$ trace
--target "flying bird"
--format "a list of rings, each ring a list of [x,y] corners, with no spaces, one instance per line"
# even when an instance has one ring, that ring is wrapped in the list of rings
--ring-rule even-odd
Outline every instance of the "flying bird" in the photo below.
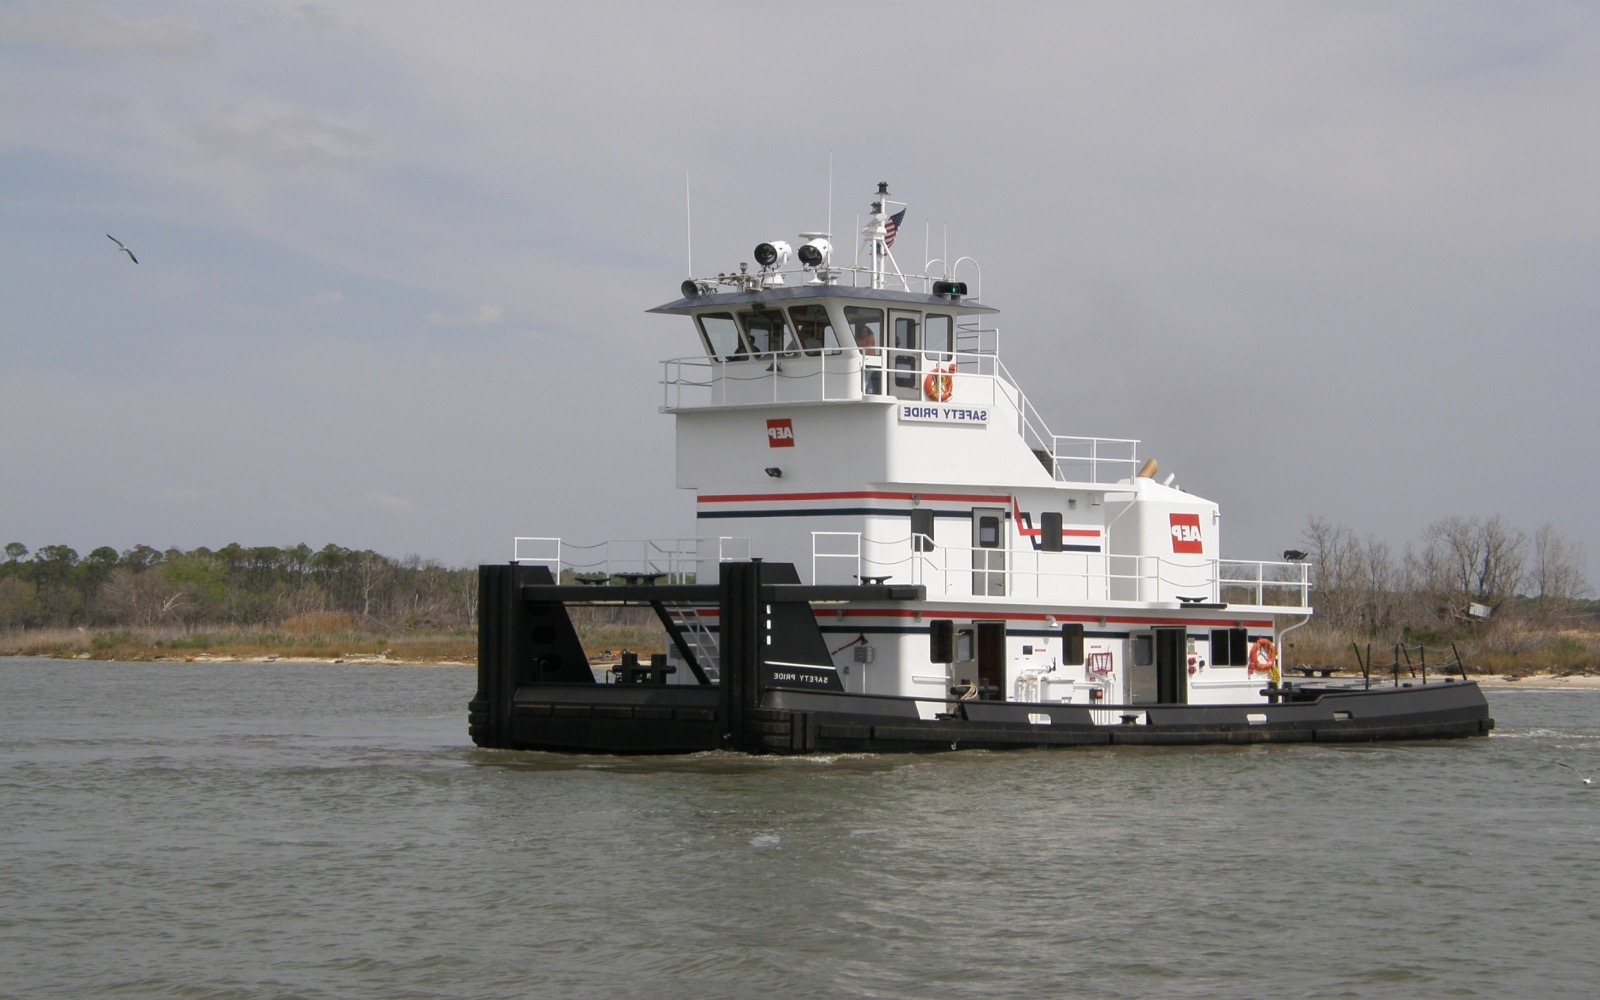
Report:
[[[138,261],[132,251],[119,240],[107,233],[108,238],[112,240],[122,252],[126,253],[132,262],[138,265]]]
[[[1591,787],[1595,785],[1595,775],[1600,773],[1600,769],[1596,769],[1581,777],[1583,784]],[[1577,768],[1563,762],[1557,761],[1558,766],[1562,766],[1577,773],[1583,774]]]

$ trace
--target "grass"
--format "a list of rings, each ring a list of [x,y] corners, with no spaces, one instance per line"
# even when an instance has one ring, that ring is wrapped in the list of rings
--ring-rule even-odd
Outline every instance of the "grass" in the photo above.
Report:
[[[1455,640],[1453,651],[1450,640],[1430,636],[1426,642],[1429,673],[1452,663],[1457,650],[1469,675],[1526,676],[1548,674],[1560,676],[1600,674],[1600,631],[1524,628],[1506,626],[1476,637]],[[1369,649],[1373,671],[1390,672],[1397,656],[1404,671],[1408,652],[1412,665],[1420,665],[1419,642],[1413,641],[1397,654],[1394,640],[1356,638],[1313,628],[1290,633],[1288,648],[1282,652],[1282,660],[1288,668],[1300,663],[1331,665],[1351,674],[1361,671],[1355,647],[1365,659]]]
[[[221,627],[16,630],[0,633],[0,655],[128,661],[189,660],[200,658],[262,659],[266,658],[327,660],[377,657],[400,662],[477,664],[477,637],[475,631],[370,631],[359,628],[350,617],[336,615],[324,617],[302,616],[274,628]],[[603,653],[626,649],[641,651],[662,649],[662,629],[646,608],[644,616],[581,615],[577,609],[574,616],[581,640],[590,659],[604,659]]]

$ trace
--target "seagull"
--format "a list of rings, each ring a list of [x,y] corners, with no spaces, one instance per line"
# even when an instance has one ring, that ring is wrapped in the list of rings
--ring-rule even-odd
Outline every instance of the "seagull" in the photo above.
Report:
[[[123,252],[136,264],[139,264],[132,251],[119,240],[109,234],[105,234],[117,245],[117,247]]]
[[[1600,773],[1600,769],[1596,769],[1581,778],[1584,785],[1593,787],[1596,784],[1594,776],[1598,773]],[[1580,773],[1577,768],[1563,762],[1557,761],[1558,766],[1566,767],[1576,773]]]

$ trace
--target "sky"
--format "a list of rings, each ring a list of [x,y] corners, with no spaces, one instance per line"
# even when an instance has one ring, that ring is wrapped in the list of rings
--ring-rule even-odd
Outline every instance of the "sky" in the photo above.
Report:
[[[1600,5],[1589,3],[904,2],[97,3],[0,1],[0,543],[118,548],[330,544],[461,565],[509,559],[514,536],[560,536],[571,542],[694,535],[692,495],[673,488],[673,418],[661,413],[660,361],[697,350],[688,321],[645,312],[676,297],[683,278],[736,268],[758,242],[831,227],[845,251],[879,180],[909,206],[895,254],[908,271],[946,252],[976,260],[982,302],[998,308],[1002,358],[1056,434],[1132,438],[1186,489],[1219,502],[1229,558],[1276,558],[1317,517],[1402,549],[1443,517],[1500,518],[1530,535],[1547,523],[1586,552],[1588,580],[1599,586],[1597,379],[1600,323]]]

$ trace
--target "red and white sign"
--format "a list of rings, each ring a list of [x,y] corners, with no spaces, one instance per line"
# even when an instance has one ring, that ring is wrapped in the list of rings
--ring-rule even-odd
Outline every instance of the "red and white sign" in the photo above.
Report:
[[[1199,515],[1195,513],[1171,513],[1170,520],[1173,553],[1203,554],[1203,549]]]
[[[769,448],[794,447],[794,434],[790,418],[779,418],[766,420]]]

